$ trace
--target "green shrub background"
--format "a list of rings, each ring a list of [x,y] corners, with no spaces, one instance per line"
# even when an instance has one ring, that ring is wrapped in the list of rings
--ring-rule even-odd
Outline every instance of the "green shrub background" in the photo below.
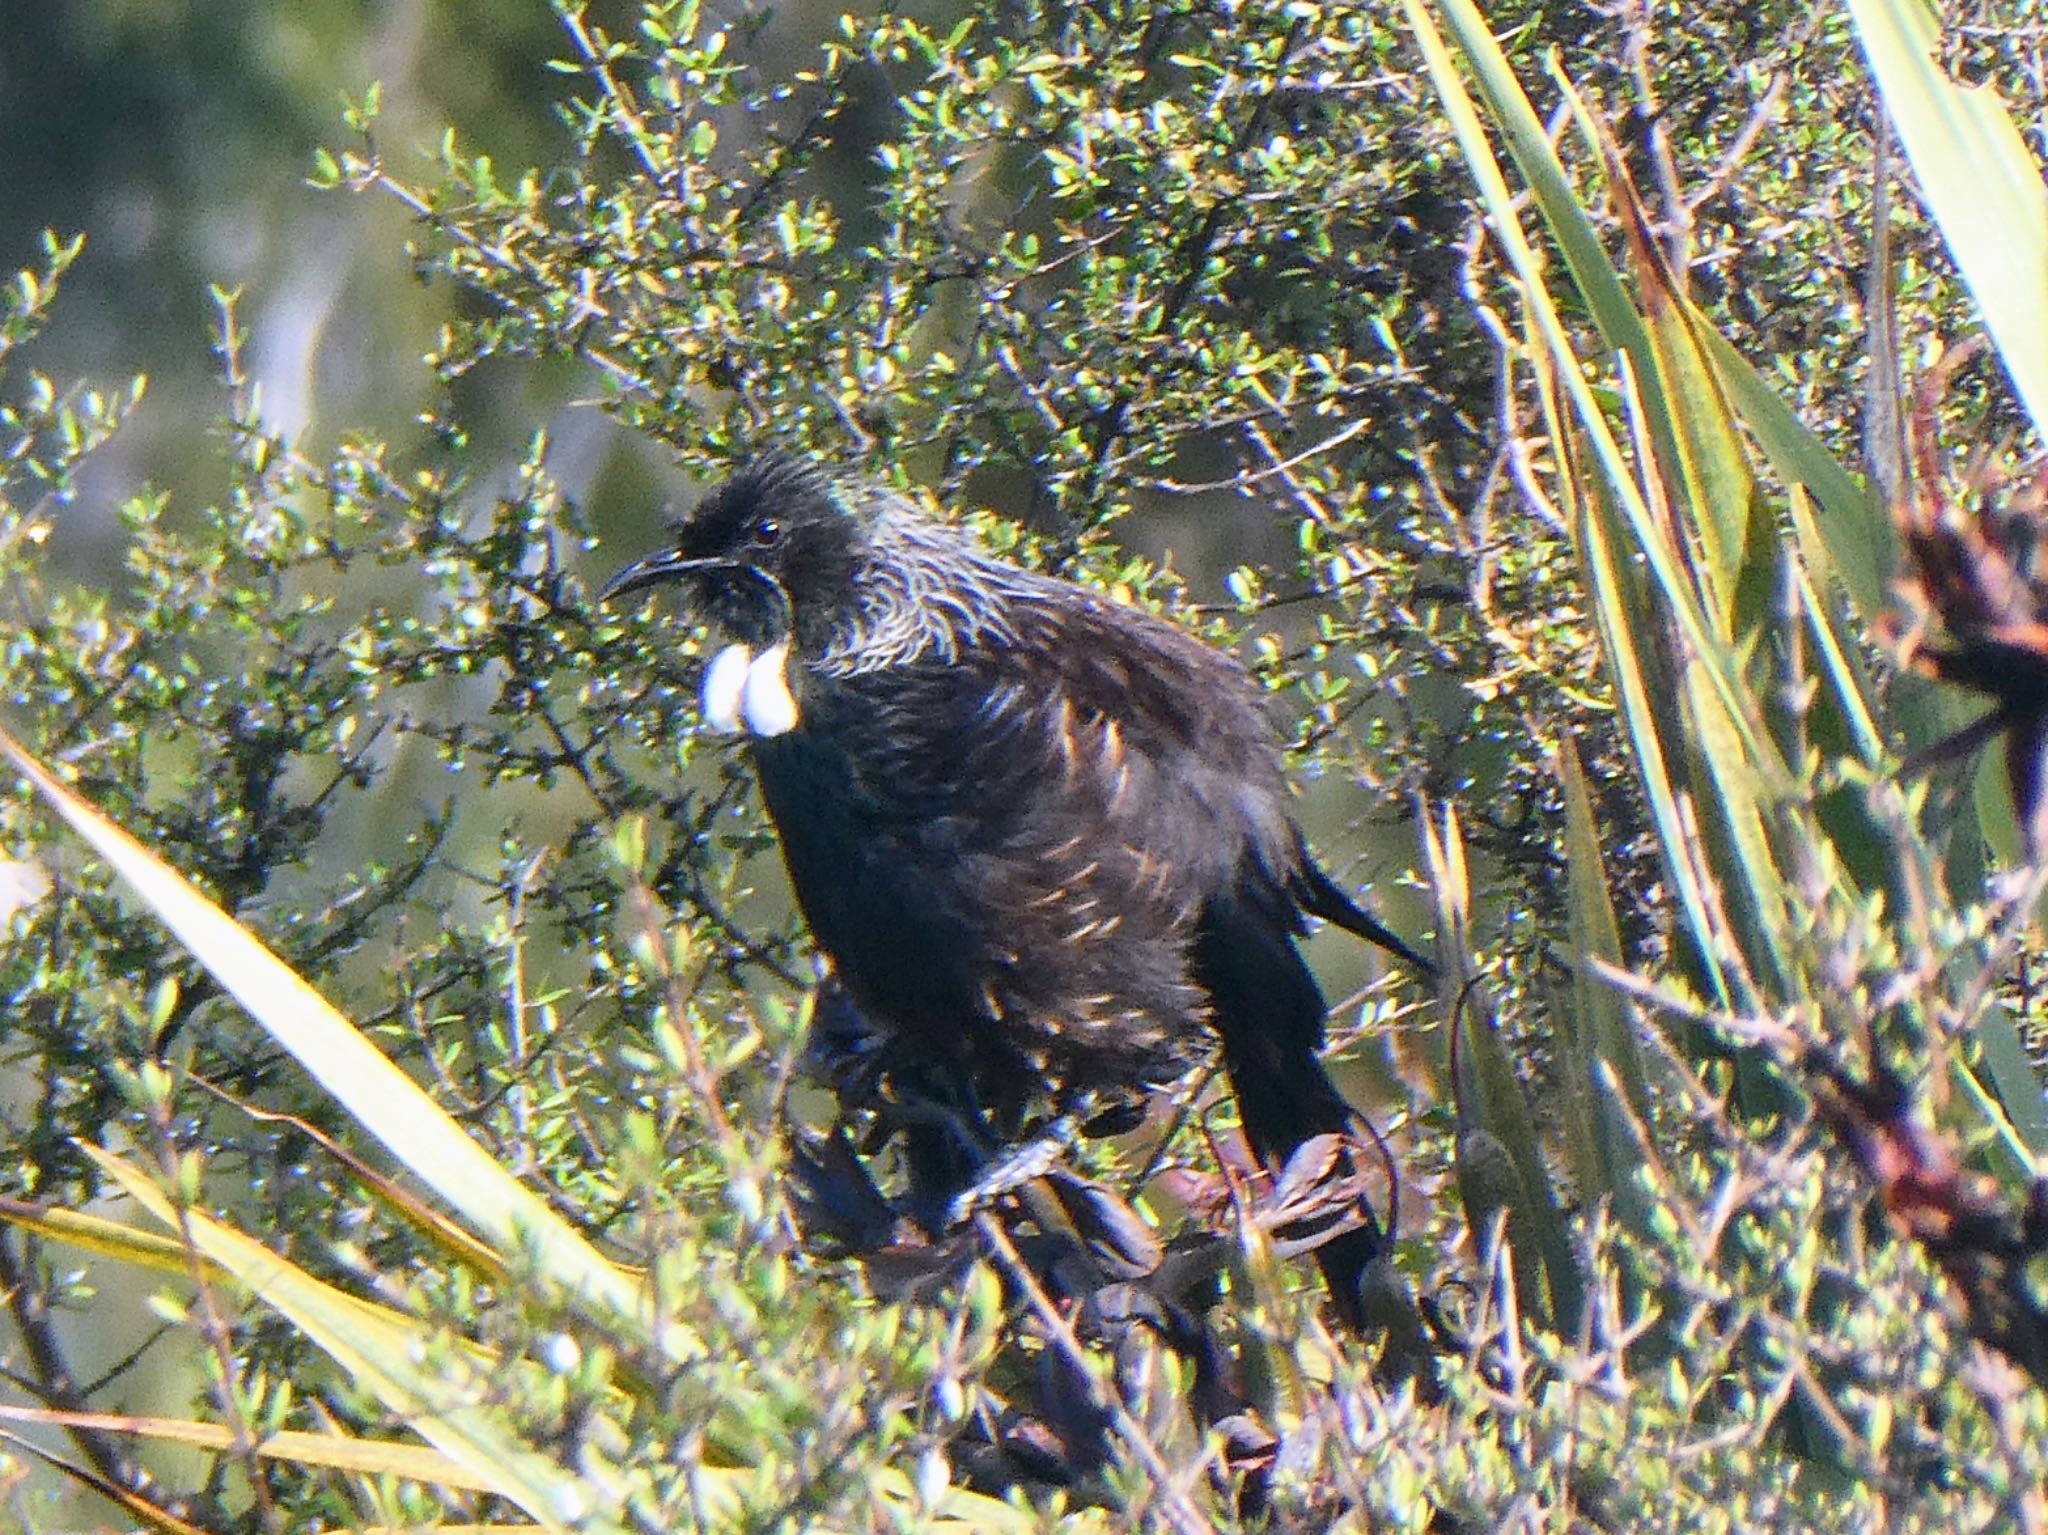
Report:
[[[1417,846],[1454,809],[1472,889],[1459,951],[1513,1082],[1473,1103],[1453,1080],[1450,1014],[1341,939],[1315,942],[1343,1077],[1398,1155],[1402,1267],[1454,1336],[1441,1403],[1377,1389],[1367,1352],[1321,1334],[1312,1293],[1244,1295],[1240,1342],[1284,1443],[1269,1515],[1240,1505],[1184,1431],[1066,1490],[1020,1489],[1035,1522],[1094,1505],[1142,1526],[1631,1529],[2038,1527],[2042,1398],[1967,1331],[1925,1256],[1893,1240],[1778,1056],[1645,1012],[1646,1098],[1604,1127],[1573,1077],[1587,866],[1566,825],[1579,760],[1622,963],[1674,993],[1698,980],[1601,649],[1523,348],[1519,305],[1408,27],[1388,6],[1145,1],[876,11],[676,5],[141,8],[84,0],[22,13],[0,34],[0,267],[24,269],[0,318],[0,684],[10,730],[314,981],[510,1169],[654,1284],[704,1340],[691,1368],[660,1370],[505,1276],[481,1277],[392,1215],[313,1132],[379,1161],[332,1102],[25,796],[0,804],[0,850],[55,877],[0,950],[0,1195],[82,1209],[108,1192],[82,1144],[119,1149],[305,1267],[491,1348],[508,1373],[482,1407],[649,1530],[692,1523],[690,1464],[743,1467],[748,1528],[882,1528],[935,1518],[936,1502],[873,1500],[885,1471],[930,1492],[1030,1330],[982,1278],[927,1304],[882,1301],[858,1265],[804,1254],[784,1204],[778,1119],[791,1092],[811,963],[739,758],[690,732],[698,635],[594,616],[587,592],[747,446],[780,442],[935,498],[1002,550],[1160,607],[1243,655],[1267,685],[1324,856],[1405,933],[1447,926],[1446,887]],[[1538,110],[1559,107],[1552,60],[1614,137],[1699,305],[1843,462],[1860,451],[1874,97],[1844,12],[1798,5],[1708,5],[1679,16],[1544,2],[1487,11]],[[0,1231],[1,1363],[25,1403],[395,1436],[405,1417],[258,1306]],[[209,1528],[305,1529],[506,1516],[503,1503],[80,1431],[31,1438]],[[1977,977],[2028,1026],[2030,957],[1997,951],[1978,907],[1914,913],[1820,902],[1775,1020],[1884,1001],[1886,972]],[[1948,17],[1957,70],[1997,81],[2019,122],[2042,119],[2037,8],[1986,4]],[[1906,353],[1975,324],[1934,231],[1904,195],[1894,221]],[[1954,771],[1882,833],[1967,894],[1982,856]],[[1995,368],[1978,365],[1945,402],[1951,438],[2017,460],[2019,417]],[[23,1450],[0,1464],[24,1529],[113,1517]],[[1943,1023],[1918,1015],[1874,1060],[1941,1099]],[[1523,1158],[1550,1192],[1475,1196],[1476,1129]],[[1638,1169],[1594,1190],[1573,1144],[1639,1142]],[[1965,1155],[2018,1183],[1981,1126],[1946,1119]]]

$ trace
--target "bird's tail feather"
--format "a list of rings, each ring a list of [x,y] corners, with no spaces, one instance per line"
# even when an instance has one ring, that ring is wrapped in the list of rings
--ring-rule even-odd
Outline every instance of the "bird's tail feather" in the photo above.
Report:
[[[1292,1049],[1271,1035],[1248,1039],[1226,1037],[1223,1056],[1238,1105],[1242,1130],[1255,1153],[1277,1172],[1306,1142],[1323,1135],[1352,1136],[1356,1116],[1311,1050]],[[1382,1231],[1362,1199],[1355,1212],[1363,1217],[1363,1224],[1324,1243],[1314,1253],[1341,1321],[1355,1331],[1364,1324],[1360,1285],[1383,1245]]]
[[[1305,853],[1294,876],[1292,891],[1303,911],[1357,935],[1400,959],[1426,979],[1434,979],[1439,973],[1437,966],[1403,941],[1364,909]]]

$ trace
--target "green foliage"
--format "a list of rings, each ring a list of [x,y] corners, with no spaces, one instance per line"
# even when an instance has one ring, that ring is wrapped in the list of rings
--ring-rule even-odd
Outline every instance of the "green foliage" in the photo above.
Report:
[[[450,1116],[356,1097],[274,1018],[72,853],[27,799],[0,805],[0,852],[56,885],[9,920],[0,1151],[14,1223],[0,1238],[18,1375],[74,1424],[68,1454],[138,1518],[274,1530],[535,1517],[565,1528],[1237,1527],[1346,1518],[1357,1527],[1950,1528],[2026,1522],[2043,1468],[2042,1393],[1966,1336],[1971,1319],[1922,1252],[1866,1218],[1864,1185],[1808,1107],[1814,1047],[1851,1073],[1895,1072],[1967,1160],[2019,1185],[2042,1094],[1995,993],[2018,944],[2017,906],[1950,905],[1980,850],[1969,808],[1897,786],[1886,744],[1918,705],[1872,683],[1884,518],[1851,474],[1850,294],[1863,196],[1847,29],[1795,6],[1708,8],[1677,39],[1566,9],[1134,3],[848,17],[805,39],[689,3],[646,5],[628,30],[562,5],[560,141],[530,169],[450,131],[428,167],[386,139],[380,90],[362,88],[312,179],[408,209],[420,275],[461,300],[429,359],[439,397],[418,443],[291,441],[266,423],[231,294],[217,294],[221,492],[201,509],[134,495],[116,589],[65,589],[44,564],[52,518],[141,393],[62,390],[22,365],[80,251],[59,240],[0,296],[0,570],[16,599],[0,679],[30,749],[311,981]],[[1327,1335],[1249,1220],[1217,1309],[1231,1365],[1275,1437],[1253,1497],[1193,1420],[1190,1361],[1153,1340],[1090,1356],[1005,1268],[963,1262],[922,1287],[805,1247],[787,1201],[783,1124],[829,1117],[801,1062],[808,959],[742,771],[691,727],[698,642],[593,613],[581,574],[604,511],[563,497],[541,434],[507,467],[476,446],[464,401],[493,368],[575,367],[616,418],[702,472],[771,437],[972,508],[987,539],[1246,644],[1320,804],[1356,826],[1430,804],[1426,881],[1460,985],[1431,1008],[1373,990],[1331,1025],[1401,1169],[1400,1264],[1441,1321],[1441,1398],[1375,1381],[1369,1349]],[[993,1452],[1045,1379],[1064,1379],[1112,1424],[1107,1464],[1018,1470]],[[80,1413],[131,1405],[149,1388],[228,1437],[139,1490],[133,1444]],[[567,1223],[499,1219],[472,1201],[427,1129],[461,1129]],[[1959,323],[1931,231],[1901,230],[1908,334]],[[356,1475],[280,1428],[380,1444],[417,1431],[449,1465]],[[94,1380],[93,1333],[145,1342],[128,1272],[164,1286],[145,1362]],[[1205,1101],[1160,1158],[1200,1170],[1226,1121]],[[1496,134],[1548,225],[1544,244],[1491,160]],[[563,1284],[569,1228],[603,1250],[590,1285]],[[1116,546],[1111,531],[1191,554],[1178,573]],[[1097,1174],[1130,1177],[1129,1149],[1089,1148]],[[254,1236],[288,1263],[263,1300]],[[1978,383],[1970,425],[2004,418]]]

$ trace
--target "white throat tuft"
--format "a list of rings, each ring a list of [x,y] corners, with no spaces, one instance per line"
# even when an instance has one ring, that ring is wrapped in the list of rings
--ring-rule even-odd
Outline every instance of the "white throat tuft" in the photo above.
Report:
[[[705,726],[718,734],[734,734],[744,731],[759,737],[777,737],[795,728],[799,719],[798,705],[786,679],[790,644],[785,640],[756,656],[746,644],[734,643],[721,650],[707,666],[702,682],[700,702]]]
[[[706,726],[716,734],[735,734],[741,730],[742,697],[752,653],[746,644],[734,643],[721,650],[706,668],[701,687],[701,711]]]
[[[750,733],[762,737],[780,736],[795,728],[799,717],[798,705],[787,680],[788,641],[784,640],[752,660],[747,667],[741,694],[741,714]]]

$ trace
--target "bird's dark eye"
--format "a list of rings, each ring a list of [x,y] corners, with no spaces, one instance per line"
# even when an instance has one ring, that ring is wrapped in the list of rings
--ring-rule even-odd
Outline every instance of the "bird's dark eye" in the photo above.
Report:
[[[756,525],[753,536],[753,542],[760,547],[773,547],[781,539],[783,531],[782,523],[772,517],[764,517]]]

